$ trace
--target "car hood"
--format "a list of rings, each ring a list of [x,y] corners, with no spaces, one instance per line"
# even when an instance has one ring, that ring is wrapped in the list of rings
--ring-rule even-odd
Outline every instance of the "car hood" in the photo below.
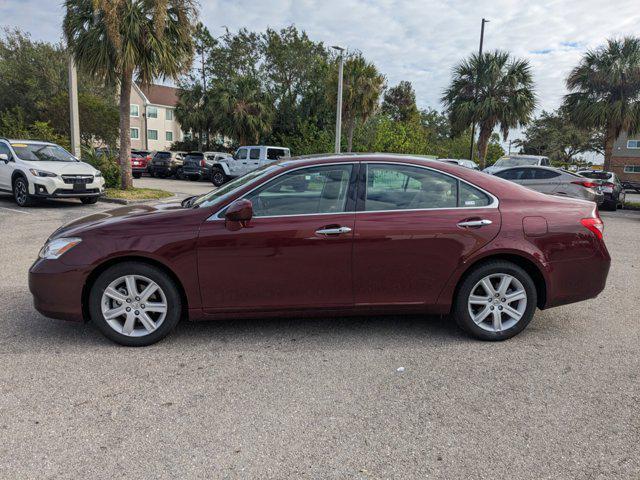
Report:
[[[89,215],[72,221],[57,229],[49,238],[50,240],[64,236],[77,236],[82,234],[82,232],[96,227],[119,223],[135,219],[139,219],[160,213],[184,209],[180,203],[165,203],[154,205],[130,205],[110,210]]]
[[[83,162],[71,162],[49,161],[24,161],[25,164],[32,168],[46,171],[60,175],[95,175],[97,171],[93,166]]]

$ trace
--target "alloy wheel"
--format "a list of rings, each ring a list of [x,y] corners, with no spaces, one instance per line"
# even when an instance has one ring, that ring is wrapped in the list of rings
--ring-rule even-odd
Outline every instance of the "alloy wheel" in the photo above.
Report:
[[[24,205],[26,202],[28,197],[27,186],[23,180],[20,179],[16,181],[14,188],[14,194],[17,205]]]
[[[101,310],[107,324],[116,332],[131,337],[140,337],[148,335],[158,329],[165,319],[168,306],[165,294],[160,286],[152,280],[144,276],[138,275],[127,275],[118,278],[110,283],[104,291],[101,300]]]
[[[490,332],[501,332],[509,329],[516,325],[522,318],[527,308],[527,295],[524,286],[518,279],[511,275],[503,273],[499,273],[486,276],[476,283],[472,289],[468,299],[468,309],[473,322],[481,328]]]

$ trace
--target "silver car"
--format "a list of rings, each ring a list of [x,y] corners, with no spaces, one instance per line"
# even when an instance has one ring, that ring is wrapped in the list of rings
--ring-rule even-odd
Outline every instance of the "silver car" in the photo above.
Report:
[[[521,166],[550,166],[550,162],[549,157],[521,154],[514,154],[512,155],[505,156],[499,159],[491,166],[484,169],[483,171],[487,173],[494,174],[498,171],[507,168]]]
[[[598,182],[567,171],[551,167],[533,166],[515,167],[503,169],[494,173],[495,176],[512,181],[537,191],[548,194],[570,197],[592,201],[599,205],[603,203],[604,197]]]
[[[476,170],[480,170],[478,166],[474,161],[466,159],[459,159],[443,158],[439,158],[438,161],[442,161],[443,162],[456,164],[462,166]]]

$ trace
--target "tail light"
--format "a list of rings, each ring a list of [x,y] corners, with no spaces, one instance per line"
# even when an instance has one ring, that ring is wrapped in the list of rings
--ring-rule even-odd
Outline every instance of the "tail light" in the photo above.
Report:
[[[613,183],[609,182],[605,182],[603,185],[604,187],[613,188],[615,185]]]
[[[206,167],[206,162],[203,158],[200,162],[200,166],[202,167]]]
[[[584,181],[576,181],[570,182],[573,184],[580,185],[586,188],[595,188],[599,186],[599,184],[598,183],[586,180]]]
[[[582,218],[581,222],[583,226],[595,234],[598,239],[603,239],[604,224],[600,218]]]

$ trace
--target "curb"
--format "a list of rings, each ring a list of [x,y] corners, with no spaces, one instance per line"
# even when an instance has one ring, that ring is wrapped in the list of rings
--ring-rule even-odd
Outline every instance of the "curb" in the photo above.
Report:
[[[176,195],[171,196],[173,197],[166,197],[158,199],[147,199],[131,200],[115,198],[105,197],[99,197],[99,201],[102,202],[120,205],[144,204],[156,202],[168,202],[175,201],[180,199],[180,197]]]

